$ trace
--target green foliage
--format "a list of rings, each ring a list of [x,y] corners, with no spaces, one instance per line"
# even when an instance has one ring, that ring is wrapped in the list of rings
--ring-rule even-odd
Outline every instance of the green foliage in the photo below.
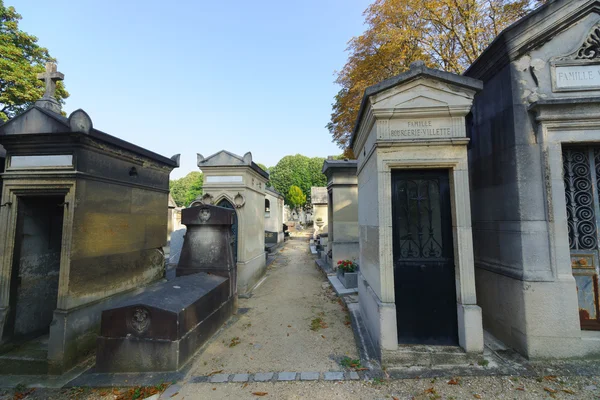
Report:
[[[198,171],[193,171],[184,177],[179,179],[170,181],[170,188],[171,194],[178,207],[186,207],[202,194],[203,180],[203,174]]]
[[[288,193],[287,198],[288,203],[291,207],[296,208],[303,206],[306,202],[306,196],[298,186],[292,185],[294,186],[291,186]]]
[[[275,167],[270,168],[270,182],[277,191],[283,194],[288,194],[292,186],[296,186],[300,188],[308,201],[310,201],[310,189],[314,186],[326,186],[327,182],[326,176],[321,172],[325,159],[318,157],[310,158],[299,154],[294,155],[289,155],[282,158]],[[290,201],[289,196],[286,196],[285,203],[294,207]]]
[[[18,24],[21,17],[12,6],[6,7],[3,0],[0,0],[0,122],[12,118],[29,107],[44,94],[44,82],[37,80],[37,74],[45,71],[45,63],[56,60],[49,55],[48,49],[38,46],[36,37],[20,30]],[[57,83],[56,98],[62,104],[69,95],[61,81]]]

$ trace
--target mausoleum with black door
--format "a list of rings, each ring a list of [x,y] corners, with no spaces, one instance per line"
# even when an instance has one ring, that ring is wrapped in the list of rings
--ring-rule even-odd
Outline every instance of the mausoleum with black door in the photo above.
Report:
[[[483,85],[477,80],[427,68],[423,63],[414,63],[407,72],[366,89],[351,144],[357,160],[360,250],[359,298],[361,314],[384,364],[413,364],[418,357],[419,364],[439,362],[449,353],[453,360],[464,360],[467,355],[483,352],[483,333],[480,307],[476,304],[470,207],[465,116],[470,113],[473,98]],[[431,347],[418,347],[405,345],[439,345],[434,352]]]

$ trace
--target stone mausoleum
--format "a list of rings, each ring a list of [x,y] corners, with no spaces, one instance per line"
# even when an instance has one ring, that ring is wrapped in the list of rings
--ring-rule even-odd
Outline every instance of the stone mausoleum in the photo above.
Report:
[[[203,196],[195,203],[211,204],[236,210],[236,218],[233,225],[234,247],[234,256],[237,266],[237,274],[238,293],[242,295],[250,292],[266,272],[265,233],[265,199],[266,185],[269,174],[252,161],[252,155],[249,151],[242,157],[224,150],[205,158],[198,153],[198,166],[204,174]]]
[[[482,80],[485,88],[475,97],[470,125],[469,161],[477,291],[486,330],[530,358],[600,356],[600,308],[598,287],[600,243],[600,53],[600,1],[582,0],[556,0],[547,3],[504,31],[466,72],[466,76]]]
[[[167,209],[169,190],[169,173],[179,164],[178,157],[166,158],[95,129],[89,116],[82,110],[75,111],[68,118],[63,116],[54,95],[55,81],[63,78],[54,64],[47,64],[47,71],[40,78],[46,81],[46,92],[43,98],[22,114],[0,126],[0,143],[6,150],[6,169],[3,175],[0,216],[0,373],[25,374],[63,373],[74,366],[95,348],[102,310],[139,289],[163,277],[165,261],[162,249],[167,240]]]
[[[368,88],[365,92],[351,143],[352,149],[357,157],[359,241],[360,245],[359,300],[361,315],[384,365],[412,365],[416,357],[422,363],[437,363],[449,356],[459,362],[484,351],[481,310],[477,304],[474,273],[467,151],[468,142],[465,119],[470,112],[474,95],[483,88],[482,81],[428,68],[421,62],[416,62],[407,72]],[[435,351],[429,346],[409,346],[405,345],[444,345]]]
[[[265,208],[264,212],[265,246],[268,248],[273,248],[284,242],[283,224],[284,218],[284,197],[272,187],[267,187],[265,191]]]
[[[327,176],[328,210],[328,255],[327,261],[336,267],[339,260],[349,260],[358,262],[359,258],[358,200],[357,160],[337,160],[329,159],[324,162],[322,172]]]

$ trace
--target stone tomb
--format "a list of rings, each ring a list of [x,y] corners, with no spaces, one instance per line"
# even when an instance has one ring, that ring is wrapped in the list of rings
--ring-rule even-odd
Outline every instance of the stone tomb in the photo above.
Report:
[[[265,193],[265,248],[270,252],[284,242],[283,224],[284,220],[284,197],[272,187],[267,187]]]
[[[252,155],[249,151],[242,157],[224,150],[205,158],[198,153],[198,166],[204,174],[203,196],[192,204],[211,204],[232,209],[236,215],[233,227],[234,241],[234,258],[237,264],[238,276],[238,293],[243,294],[249,293],[264,275],[266,271],[265,234],[265,197],[266,185],[269,175],[252,161]]]
[[[331,252],[331,256],[327,259],[335,268],[339,260],[349,260],[358,262],[359,258],[358,200],[357,160],[336,160],[328,159],[324,163],[322,172],[327,176],[328,182],[327,186],[328,196],[328,253]]]
[[[600,357],[600,294],[598,290],[600,243],[598,238],[600,210],[598,180],[600,169],[600,1],[556,0],[539,8],[505,30],[464,74],[484,81],[484,89],[474,100],[471,142],[469,156],[477,291],[485,328],[505,343],[529,358]]]
[[[55,81],[62,78],[53,65],[49,65],[47,74],[42,74],[49,88],[43,98],[22,114],[0,126],[0,143],[6,150],[6,169],[3,175],[0,216],[0,373],[62,373],[74,366],[94,349],[100,322],[101,311],[134,291],[162,278],[164,273],[163,247],[167,238],[167,210],[170,172],[178,165],[178,157],[169,159],[95,129],[89,116],[82,110],[75,111],[67,118],[61,115],[59,103],[52,97]],[[37,338],[35,355],[21,353],[23,341]]]
[[[179,370],[237,309],[236,270],[233,260],[231,229],[235,212],[226,208],[204,205],[182,210],[182,222],[188,227],[175,279],[155,285],[143,293],[129,299],[111,309],[103,311],[101,335],[98,339],[96,372],[154,372]]]
[[[479,353],[483,352],[483,333],[480,310],[476,301],[469,196],[465,118],[470,111],[473,97],[483,84],[477,80],[427,68],[422,62],[412,64],[409,71],[369,88],[365,92],[351,144],[357,159],[360,246],[359,299],[361,313],[371,337],[379,350],[384,365],[400,365],[414,362],[412,351],[420,348],[403,345],[427,345],[460,346],[464,350],[453,354]],[[425,361],[433,357],[424,346],[425,353],[417,355]]]
[[[311,200],[314,229],[313,238],[315,240],[317,235],[328,232],[328,195],[326,187],[311,187]]]

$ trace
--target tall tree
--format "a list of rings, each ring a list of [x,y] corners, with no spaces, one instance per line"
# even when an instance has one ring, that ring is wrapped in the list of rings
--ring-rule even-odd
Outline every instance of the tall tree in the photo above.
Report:
[[[189,206],[196,198],[202,194],[203,180],[203,174],[198,171],[193,171],[184,177],[176,180],[171,180],[169,185],[170,187],[171,194],[176,204],[180,207]]]
[[[20,30],[18,24],[21,17],[13,7],[6,7],[3,0],[0,0],[0,123],[19,114],[41,97],[44,92],[44,83],[37,80],[37,74],[44,71],[46,62],[55,61],[50,55],[47,49],[38,45],[36,37]],[[57,100],[62,104],[69,95],[62,82],[58,82],[56,93]]]
[[[302,189],[295,185],[292,185],[289,190],[286,197],[289,204],[292,209],[296,209],[303,206],[306,202],[307,198],[305,194],[303,193]]]
[[[324,159],[319,157],[310,158],[303,155],[297,154],[283,157],[275,167],[270,168],[270,181],[277,191],[286,195],[285,203],[291,206],[290,199],[286,196],[289,193],[290,187],[294,185],[299,187],[310,202],[310,190],[312,186],[325,186],[327,182],[325,175],[321,173]]]
[[[367,29],[363,34],[350,40],[348,46],[349,58],[343,69],[337,73],[336,83],[342,87],[334,99],[330,121],[327,126],[335,143],[345,150],[345,155],[352,157],[351,150],[347,149],[357,116],[364,91],[367,87],[404,72],[413,61],[424,60],[428,66],[460,74],[469,66],[504,28],[523,16],[544,0],[376,0],[364,13]]]

